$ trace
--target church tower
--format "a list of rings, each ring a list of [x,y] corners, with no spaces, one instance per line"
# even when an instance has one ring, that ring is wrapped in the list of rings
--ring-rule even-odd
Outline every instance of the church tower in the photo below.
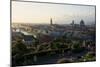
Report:
[[[53,25],[53,22],[51,17],[50,20],[50,25]]]

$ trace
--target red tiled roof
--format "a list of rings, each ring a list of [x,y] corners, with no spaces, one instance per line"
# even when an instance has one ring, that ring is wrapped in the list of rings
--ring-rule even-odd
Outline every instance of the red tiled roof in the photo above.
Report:
[[[42,35],[39,39],[40,43],[46,43],[44,42],[48,43],[51,42],[54,38],[48,35]]]

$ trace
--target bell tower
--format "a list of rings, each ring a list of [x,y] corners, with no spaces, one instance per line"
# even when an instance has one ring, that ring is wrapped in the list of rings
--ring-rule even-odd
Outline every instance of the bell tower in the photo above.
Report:
[[[50,25],[53,25],[53,22],[51,17],[50,20]]]

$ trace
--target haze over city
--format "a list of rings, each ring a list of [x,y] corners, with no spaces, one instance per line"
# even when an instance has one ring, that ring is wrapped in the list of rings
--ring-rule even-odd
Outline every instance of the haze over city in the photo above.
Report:
[[[23,2],[17,1],[13,1],[12,4],[12,18],[11,31],[12,37],[11,41],[12,47],[11,45],[12,53],[12,66],[19,66],[34,65],[53,64],[69,63],[84,62],[96,61],[96,35],[95,16],[95,6],[77,5],[65,4],[67,5],[61,4],[42,3],[36,2],[26,2],[28,1]]]
[[[84,6],[80,5],[82,6],[78,5],[69,5],[65,4],[67,5],[61,4],[63,5],[58,4],[54,4],[42,3],[26,2],[21,2],[13,1],[12,4],[12,22],[15,23],[32,23],[39,24],[43,23],[45,24],[49,24],[50,17],[51,18],[52,18],[54,23],[57,24],[68,24],[72,22],[73,19],[75,22],[75,23],[79,23],[82,18],[84,20],[86,24],[95,24],[95,6]]]

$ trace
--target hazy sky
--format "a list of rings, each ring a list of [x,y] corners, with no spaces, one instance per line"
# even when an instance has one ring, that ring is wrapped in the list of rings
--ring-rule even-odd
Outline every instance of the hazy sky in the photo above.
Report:
[[[55,24],[59,23],[68,24],[72,22],[72,20],[75,20],[75,23],[79,23],[79,22],[82,18],[85,22],[85,23],[89,24],[90,23],[94,23],[95,21],[95,7],[93,6],[86,6],[72,5],[56,4],[41,3],[27,2],[23,2],[13,1],[12,4],[12,22],[14,22],[21,23],[19,22],[28,23],[45,23],[49,24],[50,18],[54,19],[53,20],[53,23],[57,23]]]

